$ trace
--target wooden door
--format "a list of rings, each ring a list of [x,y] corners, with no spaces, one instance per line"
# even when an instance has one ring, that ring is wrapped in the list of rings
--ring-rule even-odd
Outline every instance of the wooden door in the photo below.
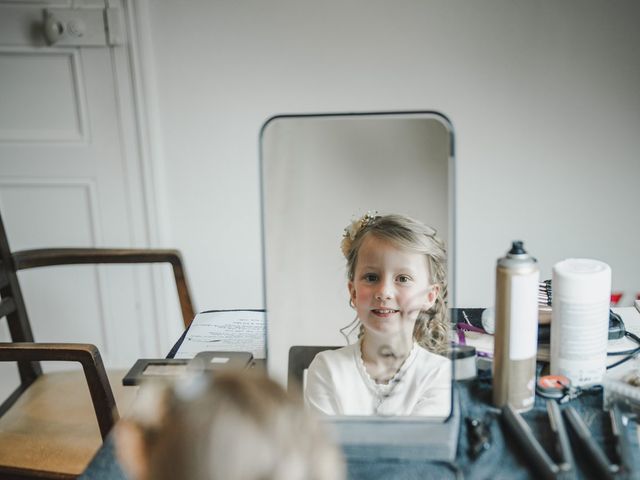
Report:
[[[43,9],[47,7],[46,2],[17,4],[0,0],[0,206],[13,250],[42,247],[105,246],[113,247],[148,246],[153,233],[148,220],[150,209],[141,160],[129,48],[124,20],[128,2],[110,2],[111,29],[119,36],[110,42],[108,38],[96,45],[66,44],[47,46],[42,35]],[[96,343],[108,366],[128,367],[139,357],[163,356],[171,339],[158,301],[160,284],[147,266],[80,266],[29,270],[19,274],[36,341],[66,341]],[[104,2],[86,1],[73,3],[83,13],[62,11],[60,15],[78,14],[86,29],[93,28],[94,19],[106,19]],[[100,32],[85,32],[86,42],[95,41]],[[6,341],[9,333],[0,329],[0,341]],[[180,321],[177,314],[172,320],[173,332]]]

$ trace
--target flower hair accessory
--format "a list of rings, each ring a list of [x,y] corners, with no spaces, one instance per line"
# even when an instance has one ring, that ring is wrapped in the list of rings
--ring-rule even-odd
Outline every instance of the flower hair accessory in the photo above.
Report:
[[[348,257],[352,242],[353,242],[360,231],[371,223],[380,216],[378,212],[374,210],[375,211],[369,211],[363,215],[363,216],[352,221],[344,230],[343,238],[341,242],[341,249],[344,256]]]

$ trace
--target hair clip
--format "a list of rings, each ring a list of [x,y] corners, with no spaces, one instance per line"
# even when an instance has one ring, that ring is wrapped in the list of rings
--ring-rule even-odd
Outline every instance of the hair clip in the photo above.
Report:
[[[363,216],[352,221],[344,230],[343,238],[340,245],[343,255],[348,258],[352,243],[360,231],[367,226],[372,223],[375,219],[379,217],[379,213],[376,210],[365,213]]]
[[[380,216],[378,211],[374,210],[366,212],[363,216],[352,221],[349,226],[344,229],[344,237],[348,237],[349,239],[353,241],[359,232],[364,228],[370,224],[377,218]]]

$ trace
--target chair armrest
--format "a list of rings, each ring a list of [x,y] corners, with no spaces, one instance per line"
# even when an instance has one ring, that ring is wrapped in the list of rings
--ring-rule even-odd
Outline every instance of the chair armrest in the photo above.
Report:
[[[52,248],[50,249],[37,249],[14,252],[12,256],[16,270],[48,266],[80,264],[120,264],[143,263],[171,263],[185,328],[189,326],[195,314],[183,262],[179,251],[172,249],[122,249],[100,248]]]
[[[73,361],[81,363],[85,376],[103,440],[118,420],[119,415],[115,401],[100,354],[96,346],[90,344],[60,343],[24,343],[0,343],[0,362],[9,361]]]

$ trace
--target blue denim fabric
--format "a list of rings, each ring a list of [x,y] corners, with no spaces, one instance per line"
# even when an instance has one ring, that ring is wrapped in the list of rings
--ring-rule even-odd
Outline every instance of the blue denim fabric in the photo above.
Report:
[[[125,475],[120,465],[115,457],[114,439],[113,435],[109,435],[90,463],[85,471],[79,478],[79,480],[129,480],[129,476]]]
[[[540,474],[534,470],[525,453],[511,437],[506,437],[497,409],[491,408],[491,382],[489,378],[480,378],[470,381],[458,382],[456,386],[460,394],[462,419],[456,461],[451,465],[418,461],[348,461],[348,475],[351,480],[427,479],[507,479],[511,480],[541,478]],[[585,393],[570,402],[588,426],[597,444],[602,447],[609,458],[614,458],[609,417],[602,409],[602,392]],[[84,480],[128,480],[115,459],[113,440],[109,437],[80,478]],[[553,459],[552,436],[547,416],[545,399],[536,396],[535,406],[531,411],[524,413],[523,417],[543,447]],[[475,460],[470,457],[467,427],[464,419],[467,415],[488,420],[492,438],[492,446]],[[596,470],[592,467],[586,454],[573,445],[573,451],[577,465],[577,478],[598,478]],[[634,451],[634,475],[640,475],[640,450],[638,446],[637,424],[630,420],[626,433]]]

